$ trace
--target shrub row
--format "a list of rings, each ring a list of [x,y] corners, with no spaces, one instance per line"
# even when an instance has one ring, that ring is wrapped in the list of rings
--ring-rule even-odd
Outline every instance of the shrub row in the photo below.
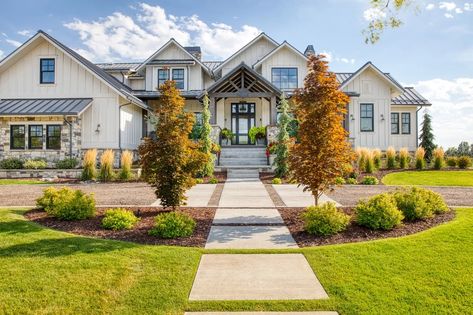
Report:
[[[39,158],[30,159],[24,160],[17,158],[11,157],[13,158],[7,158],[0,161],[0,169],[47,169],[48,165],[45,159]],[[67,158],[62,160],[55,162],[55,167],[58,169],[71,169],[76,167],[79,163],[78,159],[72,158]]]

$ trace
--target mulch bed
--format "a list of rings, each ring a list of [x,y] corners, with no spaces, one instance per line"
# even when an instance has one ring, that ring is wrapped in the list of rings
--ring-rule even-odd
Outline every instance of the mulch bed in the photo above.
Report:
[[[455,210],[443,214],[437,215],[432,218],[426,220],[411,222],[404,222],[401,226],[390,231],[374,231],[364,227],[359,226],[352,221],[345,231],[332,236],[325,237],[312,235],[304,231],[304,223],[299,215],[306,209],[302,208],[278,208],[279,211],[285,223],[289,229],[294,239],[300,247],[359,242],[387,238],[404,236],[420,232],[449,221],[455,217]],[[354,209],[347,207],[339,208],[348,214],[353,215]]]
[[[100,238],[134,242],[143,244],[162,245],[190,246],[195,247],[204,247],[209,233],[216,209],[208,208],[180,208],[183,212],[191,216],[197,222],[196,227],[192,236],[186,238],[170,239],[162,239],[154,236],[150,236],[148,232],[154,225],[154,218],[158,213],[167,212],[163,208],[157,207],[134,207],[136,208],[124,207],[132,211],[141,219],[133,230],[127,230],[117,231],[107,230],[101,227],[101,223],[104,213],[107,208],[97,208],[97,212],[94,218],[76,221],[62,221],[47,215],[47,213],[41,210],[31,210],[26,213],[25,217],[30,220],[46,227],[80,235]]]

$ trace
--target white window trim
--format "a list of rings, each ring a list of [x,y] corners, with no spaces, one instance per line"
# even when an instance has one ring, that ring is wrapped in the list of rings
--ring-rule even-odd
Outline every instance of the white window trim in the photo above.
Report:
[[[160,67],[154,67],[153,72],[153,90],[156,91],[158,90],[158,70],[159,70],[163,69],[168,70],[169,74],[168,78],[170,79],[168,80],[172,80],[172,70],[175,69],[179,69],[184,70],[184,89],[179,89],[182,91],[187,91],[188,89],[188,68],[179,66],[180,67],[167,67],[164,66]]]

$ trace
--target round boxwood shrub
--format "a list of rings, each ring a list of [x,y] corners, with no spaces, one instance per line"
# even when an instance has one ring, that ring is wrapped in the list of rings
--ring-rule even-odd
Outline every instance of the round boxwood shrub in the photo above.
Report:
[[[23,169],[24,163],[23,161],[17,158],[7,158],[0,161],[0,169]]]
[[[446,162],[446,164],[450,167],[456,167],[457,165],[457,157],[447,157]]]
[[[156,236],[169,239],[172,238],[187,237],[191,236],[196,226],[196,222],[188,215],[182,212],[176,211],[158,214],[155,219],[155,225],[149,232],[150,235]]]
[[[335,204],[331,202],[327,202],[319,206],[312,206],[308,207],[304,213],[302,213],[302,218],[304,222],[305,229],[308,233],[323,236],[327,236],[332,235],[345,230],[350,220],[350,217],[336,208]]]
[[[104,217],[102,220],[102,226],[106,229],[117,230],[132,229],[135,225],[140,220],[132,211],[121,208],[117,208],[115,209],[110,209],[106,210]]]
[[[348,178],[347,177],[346,184],[353,185],[357,185],[358,183],[356,179],[357,178],[350,178],[352,177]]]
[[[277,185],[282,184],[282,182],[281,178],[276,177],[272,179],[272,184]]]
[[[218,184],[218,179],[215,177],[211,177],[209,180],[209,184]]]
[[[391,194],[385,193],[374,196],[367,201],[362,200],[358,203],[355,209],[356,215],[356,221],[359,225],[367,227],[374,230],[390,230],[400,225],[404,217],[401,211],[397,207],[395,197]]]
[[[364,185],[377,185],[379,182],[377,178],[373,176],[366,176],[362,179],[361,183]]]
[[[81,190],[75,190],[65,187],[58,189],[51,187],[44,191],[43,196],[37,199],[37,206],[44,209],[48,214],[62,220],[77,220],[89,218],[95,216],[95,202],[93,194],[89,195],[84,194]]]
[[[466,156],[462,156],[458,158],[457,163],[459,168],[462,169],[466,169],[472,166],[472,161],[470,157]]]
[[[79,164],[79,160],[75,158],[65,158],[65,159],[57,161],[56,164],[56,168],[61,169],[72,169],[76,168]]]
[[[411,187],[413,188],[399,190],[394,193],[394,196],[396,200],[397,206],[403,213],[405,219],[410,221],[414,220],[430,218],[436,214],[443,213],[449,210],[443,198],[439,194],[427,189],[416,187]]]
[[[47,168],[47,162],[43,159],[28,159],[23,165],[25,169],[43,169]]]
[[[345,179],[342,177],[337,177],[335,180],[335,184],[340,185],[342,185],[346,183]]]

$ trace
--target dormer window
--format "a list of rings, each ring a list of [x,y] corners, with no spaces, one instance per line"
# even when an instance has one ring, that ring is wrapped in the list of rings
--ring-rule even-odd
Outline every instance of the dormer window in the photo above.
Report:
[[[43,84],[54,84],[55,82],[55,59],[53,58],[41,58],[40,61],[40,83]]]
[[[184,82],[184,69],[172,69],[172,80],[175,81],[176,87],[178,89],[179,89],[183,90],[185,85]]]
[[[169,80],[169,70],[167,69],[158,69],[158,88],[162,86],[161,85],[165,83],[165,81]]]

